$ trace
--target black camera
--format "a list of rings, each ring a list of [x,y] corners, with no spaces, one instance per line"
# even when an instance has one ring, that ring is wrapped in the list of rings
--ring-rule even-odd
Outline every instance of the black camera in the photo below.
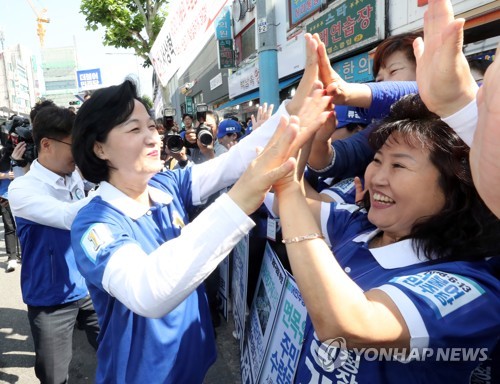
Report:
[[[212,144],[213,140],[213,136],[211,128],[205,125],[206,117],[206,113],[208,110],[208,106],[205,104],[196,104],[196,117],[199,123],[199,125],[196,130],[196,134],[197,138],[204,146],[208,146]]]
[[[211,128],[206,125],[202,123],[197,127],[196,132],[197,139],[205,146],[210,146],[213,142],[213,136]]]
[[[200,104],[196,104],[196,117],[197,121],[201,124],[205,122],[206,120],[206,112],[208,111],[208,107],[207,104],[201,103]]]
[[[5,149],[10,152],[9,157],[18,143],[22,142],[26,142],[26,149],[22,159],[29,163],[33,162],[36,159],[37,155],[32,133],[32,127],[29,121],[29,119],[18,116],[14,116],[13,118],[5,123],[5,129],[7,136],[7,142],[5,146]]]
[[[163,139],[165,145],[171,152],[176,153],[180,152],[184,146],[184,141],[182,137],[177,133],[172,131],[174,124],[175,108],[165,108],[163,112],[163,125],[165,129],[165,135]]]

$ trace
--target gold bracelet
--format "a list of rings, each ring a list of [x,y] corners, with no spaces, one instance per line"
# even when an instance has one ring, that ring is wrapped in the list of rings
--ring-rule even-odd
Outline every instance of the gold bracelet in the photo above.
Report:
[[[314,233],[303,236],[300,236],[286,239],[282,239],[282,243],[286,244],[297,243],[308,240],[317,239],[324,239],[324,236],[320,233]]]

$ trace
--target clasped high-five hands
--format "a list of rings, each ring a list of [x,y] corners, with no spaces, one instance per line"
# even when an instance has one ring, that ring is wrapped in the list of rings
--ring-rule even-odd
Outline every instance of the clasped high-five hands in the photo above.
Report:
[[[258,155],[228,194],[246,213],[251,213],[261,205],[265,194],[273,185],[276,190],[282,191],[287,188],[300,188],[299,184],[300,174],[304,170],[296,166],[302,148],[310,143],[318,133],[324,136],[325,132],[319,133],[322,129],[334,130],[335,124],[335,116],[333,112],[332,93],[328,93],[326,88],[335,76],[335,72],[331,70],[324,46],[317,35],[305,34],[306,50],[306,63],[304,73],[293,99],[285,106],[291,117],[282,117],[275,133],[265,148],[259,151]]]

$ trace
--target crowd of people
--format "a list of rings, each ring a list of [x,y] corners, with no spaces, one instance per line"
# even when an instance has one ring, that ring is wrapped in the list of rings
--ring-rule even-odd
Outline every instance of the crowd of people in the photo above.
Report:
[[[32,111],[33,140],[39,156],[28,164],[23,164],[26,143],[17,144],[10,156],[21,172],[0,172],[0,188],[8,180],[6,202],[0,201],[7,236],[15,222],[22,252],[21,287],[35,346],[35,374],[42,383],[67,383],[75,323],[84,330],[97,355],[96,383],[201,383],[216,358],[214,327],[219,320],[214,308],[213,271],[257,224],[253,214],[273,199],[272,214],[280,219],[285,255],[309,313],[294,380],[298,383],[336,382],[348,373],[338,364],[335,340],[343,340],[343,362],[352,361],[350,377],[359,383],[436,382],[473,383],[478,360],[442,361],[419,359],[423,351],[442,348],[479,349],[495,361],[500,332],[499,234],[500,228],[500,60],[488,65],[468,61],[462,52],[464,19],[455,19],[450,0],[429,0],[422,33],[388,37],[376,50],[374,65],[375,83],[357,84],[345,82],[332,68],[320,36],[305,34],[307,58],[304,73],[294,97],[276,108],[263,104],[249,130],[233,119],[220,120],[216,113],[208,111],[201,120],[187,114],[183,116],[184,133],[167,145],[176,128],[150,115],[132,81],[95,91],[75,113],[46,101]],[[399,359],[374,360],[355,352],[366,348],[403,351]],[[16,242],[6,240],[7,252],[17,259]]]

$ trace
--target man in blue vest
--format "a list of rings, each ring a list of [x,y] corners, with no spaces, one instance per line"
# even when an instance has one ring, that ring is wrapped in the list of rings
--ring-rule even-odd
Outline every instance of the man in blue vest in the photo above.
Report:
[[[78,270],[70,242],[70,226],[79,209],[89,201],[85,196],[83,181],[75,166],[71,150],[72,137],[71,133],[75,115],[67,109],[54,106],[46,106],[38,111],[33,122],[33,135],[38,154],[27,174],[14,180],[9,187],[9,202],[16,221],[18,234],[23,252],[23,266],[21,272],[21,284],[23,299],[28,307],[28,315],[36,353],[35,374],[42,383],[66,383],[72,354],[72,339],[75,322],[86,331],[89,343],[96,349],[99,328],[96,314],[83,277]]]

